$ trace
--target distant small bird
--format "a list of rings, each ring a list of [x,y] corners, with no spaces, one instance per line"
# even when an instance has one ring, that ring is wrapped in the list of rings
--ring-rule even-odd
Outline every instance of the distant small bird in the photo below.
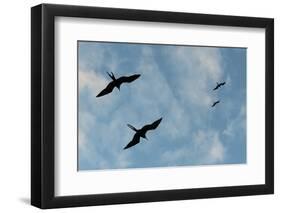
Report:
[[[218,101],[214,102],[212,106],[210,107],[213,107],[219,103],[220,103],[219,99]]]
[[[212,90],[216,90],[220,87],[224,85],[225,85],[226,82],[221,82],[223,83],[217,83],[216,87]]]
[[[140,138],[143,138],[149,140],[146,137],[146,135],[147,131],[156,129],[162,120],[162,118],[159,119],[155,121],[151,124],[146,125],[141,128],[142,129],[137,129],[131,125],[129,123],[128,126],[130,128],[136,132],[134,136],[133,137],[132,141],[128,143],[124,149],[127,149],[139,143],[140,142]]]
[[[106,88],[101,91],[96,97],[100,97],[105,95],[111,93],[116,86],[120,91],[120,87],[122,83],[129,83],[135,80],[140,77],[140,74],[136,74],[129,76],[123,76],[119,78],[116,79],[113,73],[111,71],[111,74],[107,72],[107,73],[112,80],[106,87]]]

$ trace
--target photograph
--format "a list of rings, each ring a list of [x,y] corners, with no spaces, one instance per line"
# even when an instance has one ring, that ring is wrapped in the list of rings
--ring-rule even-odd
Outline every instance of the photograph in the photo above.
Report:
[[[200,13],[158,10],[134,9],[75,5],[41,4],[31,7],[31,204],[41,209],[184,200],[274,194],[274,18],[266,18],[250,14],[231,15],[210,12]]]
[[[84,171],[118,169],[129,169],[184,166],[199,166],[241,164],[247,164],[247,105],[246,101],[247,47],[229,47],[171,44],[137,43],[77,40],[77,73],[78,83],[77,87],[78,99],[77,125],[78,129],[77,148],[77,171]]]

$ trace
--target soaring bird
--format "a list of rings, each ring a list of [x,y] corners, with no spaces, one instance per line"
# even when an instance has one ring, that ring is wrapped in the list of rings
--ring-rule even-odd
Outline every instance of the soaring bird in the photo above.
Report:
[[[219,103],[220,103],[219,99],[218,101],[214,102],[212,106],[213,107]]]
[[[140,138],[143,138],[147,140],[146,135],[147,131],[156,129],[160,123],[162,119],[161,117],[160,119],[159,119],[155,121],[151,124],[146,125],[141,128],[142,129],[137,129],[131,125],[129,124],[128,123],[128,127],[135,131],[136,132],[132,140],[123,148],[126,149],[127,149],[139,143],[140,142]]]
[[[216,90],[220,87],[224,85],[225,85],[226,82],[221,82],[223,83],[217,83],[216,87],[212,90]]]
[[[120,91],[120,87],[122,83],[129,83],[135,80],[140,77],[140,74],[136,74],[129,76],[123,76],[119,78],[116,79],[113,73],[111,71],[111,74],[107,72],[107,73],[112,80],[106,87],[106,88],[101,91],[96,97],[100,97],[105,95],[111,93],[116,86]]]

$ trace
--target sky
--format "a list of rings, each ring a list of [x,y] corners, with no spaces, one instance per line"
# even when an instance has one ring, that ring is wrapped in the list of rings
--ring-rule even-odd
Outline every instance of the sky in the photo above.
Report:
[[[190,166],[236,164],[245,164],[247,159],[246,152],[246,58],[247,48],[229,48],[213,47],[123,43],[78,41],[78,82],[79,86],[78,109],[78,170],[117,169],[180,166]],[[106,87],[111,80],[106,72],[113,72],[116,78],[126,75],[141,74],[140,78],[129,84],[122,84],[119,92],[116,87],[111,94],[96,98],[97,94]],[[125,150],[122,149],[132,140],[134,133],[126,124],[130,124],[138,129],[162,117],[163,119],[158,128],[147,133],[148,140],[141,139],[139,144]],[[217,90],[213,91],[216,83],[226,81],[226,84]],[[221,102],[214,107],[210,106],[217,100]]]

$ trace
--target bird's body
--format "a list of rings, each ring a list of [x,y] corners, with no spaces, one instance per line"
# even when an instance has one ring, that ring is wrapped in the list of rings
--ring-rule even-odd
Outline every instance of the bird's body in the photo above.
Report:
[[[219,103],[221,102],[219,101],[217,101],[213,103],[212,107],[213,107]]]
[[[108,94],[112,92],[115,87],[118,88],[119,91],[120,89],[121,84],[125,83],[129,83],[135,80],[140,77],[140,74],[137,74],[129,76],[123,76],[119,78],[116,79],[113,73],[109,74],[110,73],[107,73],[110,77],[112,80],[106,87],[106,88],[101,91],[96,97],[100,97]]]
[[[216,87],[212,90],[216,90],[222,86],[225,85],[226,82],[221,82],[223,83],[217,83]]]
[[[141,128],[142,129],[137,129],[131,125],[129,124],[128,123],[128,127],[135,131],[136,132],[131,142],[128,143],[124,149],[127,149],[139,143],[141,138],[147,139],[146,136],[147,131],[156,129],[162,120],[162,118],[159,119],[155,121],[151,124],[146,125]]]

